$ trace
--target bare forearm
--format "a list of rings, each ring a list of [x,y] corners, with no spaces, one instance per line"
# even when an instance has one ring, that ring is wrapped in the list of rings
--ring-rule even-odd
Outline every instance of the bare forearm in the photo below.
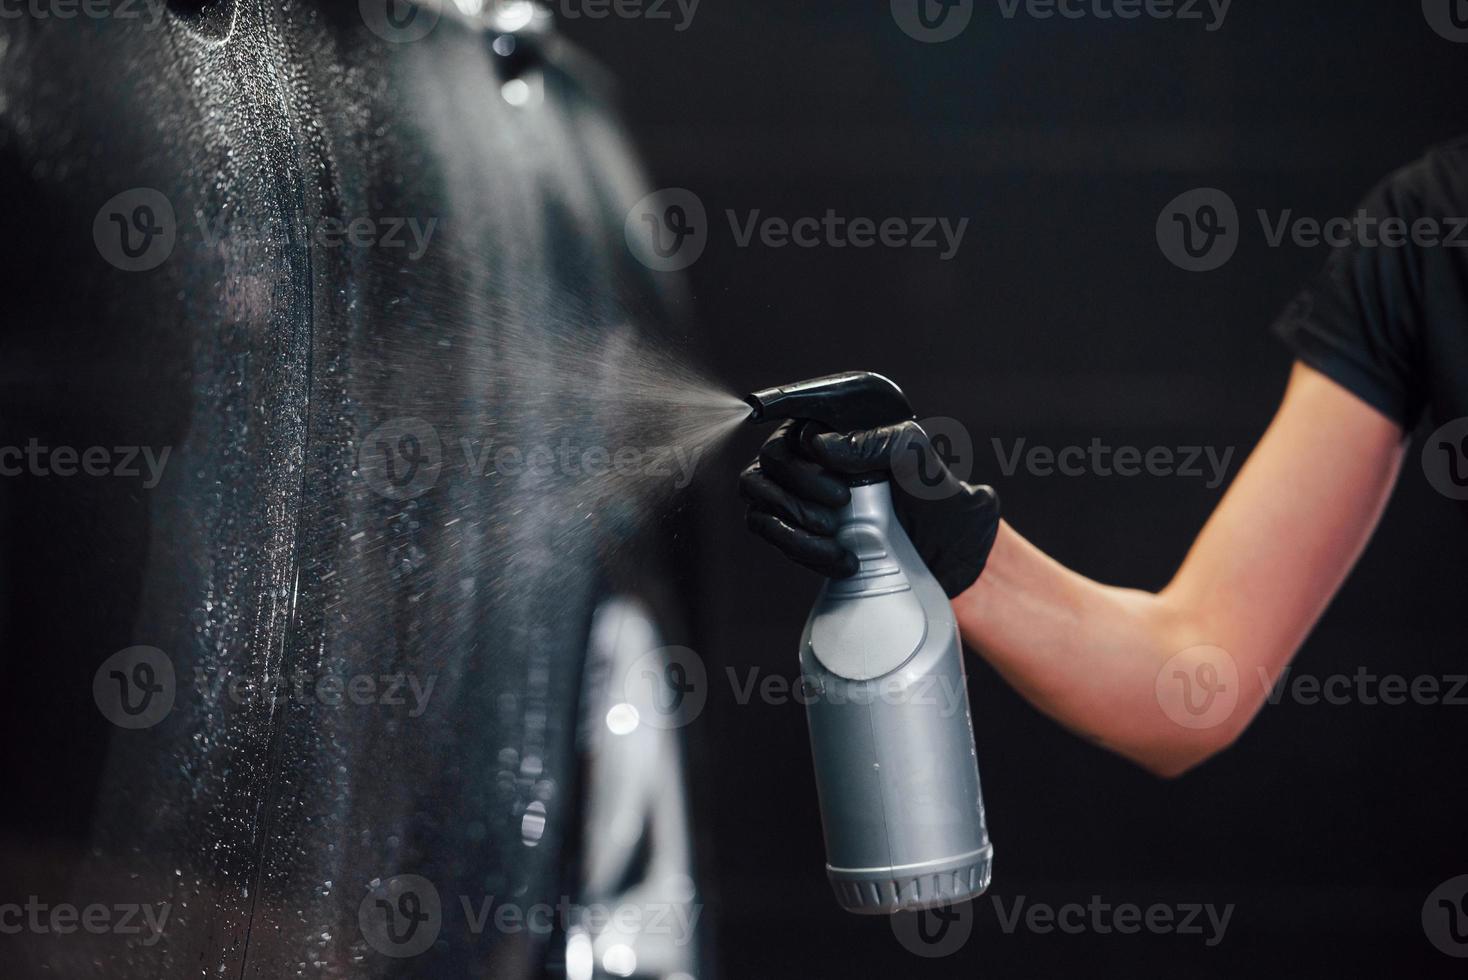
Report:
[[[1101,585],[1061,566],[1005,524],[1001,527],[988,567],[978,583],[953,602],[963,636],[1030,702],[1071,730],[1162,774],[1175,774],[1215,750],[1226,735],[1204,729],[1179,728],[1160,708],[1156,695],[1157,672],[1177,653],[1206,642],[1188,616],[1162,595]]]
[[[953,603],[964,638],[1036,706],[1066,726],[1163,775],[1177,774],[1230,743],[1252,720],[1271,684],[1315,622],[1370,536],[1400,466],[1402,434],[1394,425],[1309,368],[1298,367],[1279,415],[1194,544],[1173,582],[1158,595],[1095,583],[1059,565],[1006,525],[1002,527],[984,575]]]

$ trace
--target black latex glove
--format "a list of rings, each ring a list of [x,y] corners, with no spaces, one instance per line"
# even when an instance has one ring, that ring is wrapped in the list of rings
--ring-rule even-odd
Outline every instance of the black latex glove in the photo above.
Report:
[[[822,433],[814,423],[784,422],[765,443],[755,461],[740,474],[740,489],[748,504],[748,527],[800,564],[833,578],[850,577],[858,568],[857,558],[834,538],[840,511],[851,499],[845,476],[890,471],[895,512],[925,563],[951,599],[966,590],[981,574],[997,533],[1000,511],[998,497],[990,487],[966,484],[953,475],[918,423],[910,421],[852,433]]]

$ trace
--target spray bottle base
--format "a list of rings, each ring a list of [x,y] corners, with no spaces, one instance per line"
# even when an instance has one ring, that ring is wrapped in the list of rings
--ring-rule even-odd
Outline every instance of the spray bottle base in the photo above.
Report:
[[[875,915],[950,906],[974,899],[987,889],[991,878],[992,844],[970,853],[925,864],[895,867],[854,869],[827,867],[838,903],[850,913]]]

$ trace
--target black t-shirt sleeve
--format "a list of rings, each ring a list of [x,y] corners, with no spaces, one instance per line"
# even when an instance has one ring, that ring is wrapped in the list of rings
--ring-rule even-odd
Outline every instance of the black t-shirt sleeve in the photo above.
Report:
[[[1298,359],[1330,378],[1406,429],[1411,430],[1424,407],[1425,393],[1420,370],[1420,257],[1410,229],[1421,214],[1421,165],[1402,170],[1375,188],[1352,214],[1349,243],[1335,248],[1323,269],[1290,304],[1276,322],[1275,331],[1291,347]]]

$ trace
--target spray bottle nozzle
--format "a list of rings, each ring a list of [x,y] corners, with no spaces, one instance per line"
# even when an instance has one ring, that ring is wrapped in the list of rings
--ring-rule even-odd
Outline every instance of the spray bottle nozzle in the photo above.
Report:
[[[759,423],[790,419],[814,420],[835,431],[847,431],[870,428],[913,419],[915,415],[906,397],[897,385],[882,375],[870,372],[846,372],[779,386],[751,393],[744,399],[754,409],[749,421]]]

